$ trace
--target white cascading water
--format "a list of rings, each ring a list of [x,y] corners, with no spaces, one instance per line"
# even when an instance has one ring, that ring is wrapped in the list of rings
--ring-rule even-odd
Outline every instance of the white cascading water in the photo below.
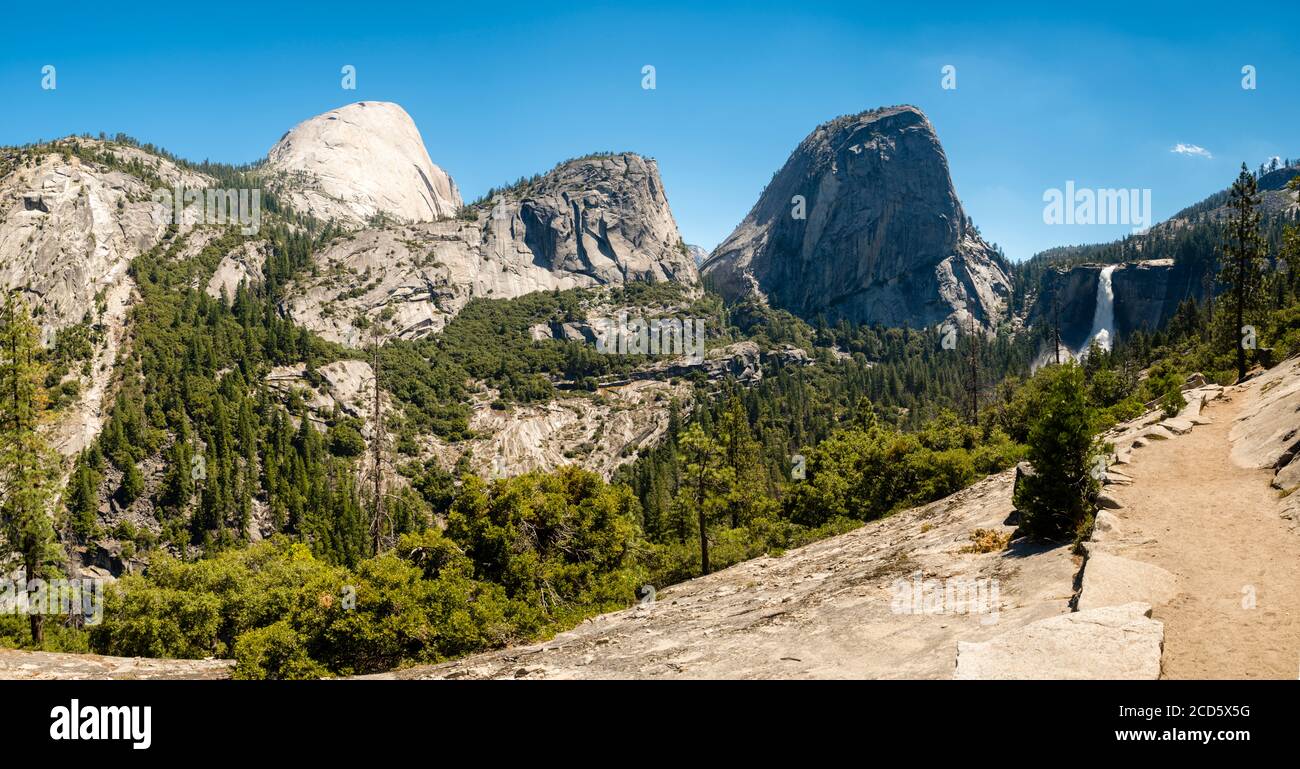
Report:
[[[1114,299],[1112,283],[1112,274],[1117,265],[1110,265],[1103,268],[1099,274],[1093,324],[1088,340],[1084,345],[1080,355],[1085,354],[1094,341],[1102,349],[1109,352],[1112,348],[1112,343],[1114,324]]]

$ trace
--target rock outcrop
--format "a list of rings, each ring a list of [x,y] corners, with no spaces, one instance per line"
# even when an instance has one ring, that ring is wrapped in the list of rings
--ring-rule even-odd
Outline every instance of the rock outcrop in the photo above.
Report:
[[[1090,679],[1119,680],[1153,680],[1159,678],[1164,631],[1162,622],[1151,619],[1150,605],[1135,602],[1056,616],[1033,623],[987,642],[959,642],[955,679],[1046,680]]]
[[[432,162],[414,122],[399,105],[385,102],[356,102],[301,122],[281,138],[269,152],[263,168],[270,186],[283,191],[295,209],[324,221],[332,219],[351,225],[363,225],[382,214],[404,222],[432,221],[453,216],[461,204],[460,194],[449,175]]]
[[[602,387],[592,396],[559,397],[541,404],[515,405],[505,409],[491,407],[497,394],[490,389],[474,398],[469,425],[475,437],[452,444],[431,436],[426,441],[427,449],[445,467],[453,467],[461,456],[469,454],[471,470],[485,478],[514,476],[533,470],[551,471],[572,463],[608,479],[618,467],[637,458],[638,452],[655,447],[667,431],[669,405],[675,400],[687,405],[692,395],[689,384],[649,379],[612,387]]]
[[[832,323],[838,320],[919,327],[951,319],[965,327],[972,318],[986,329],[1003,317],[1011,285],[1001,257],[982,239],[965,214],[951,183],[946,157],[928,119],[915,107],[905,106],[875,110],[834,120],[817,128],[794,151],[742,223],[705,261],[701,272],[730,299],[755,293],[807,320],[823,315]]]
[[[709,254],[707,250],[700,246],[692,244],[687,244],[687,251],[698,268],[708,258]]]
[[[1102,607],[1122,605],[1137,602],[1149,605],[1159,605],[1171,600],[1177,593],[1175,576],[1159,566],[1115,555],[1111,553],[1089,549],[1088,558],[1083,571],[1081,589],[1076,609],[1081,612]]]
[[[77,385],[79,398],[60,413],[52,429],[51,444],[66,457],[84,450],[99,432],[106,416],[106,399],[117,355],[127,335],[126,317],[138,294],[128,270],[134,257],[164,242],[171,211],[151,198],[151,185],[182,185],[189,188],[208,187],[214,180],[128,144],[74,137],[33,148],[9,149],[0,154],[0,290],[21,289],[34,311],[45,344],[51,344],[57,332],[79,322],[97,330],[89,360],[68,373],[64,383]],[[187,242],[207,243],[207,230],[192,228],[198,213],[186,211]],[[176,258],[187,258],[193,253],[182,251]]]
[[[1175,265],[1173,259],[1156,259],[1118,264],[1111,275],[1116,335],[1122,340],[1138,330],[1150,332],[1161,328],[1176,311],[1180,302],[1189,297],[1203,298],[1203,285],[1189,269]],[[1044,275],[1029,319],[1031,324],[1052,324],[1052,313],[1058,313],[1062,343],[1074,352],[1081,352],[1091,333],[1097,301],[1098,277],[1105,264],[1084,264],[1065,269],[1050,269]]]
[[[1233,445],[1231,456],[1233,462],[1242,467],[1273,470],[1272,485],[1286,496],[1281,513],[1293,529],[1300,529],[1300,471],[1300,362],[1300,357],[1292,357],[1259,376],[1254,382],[1253,394],[1229,434]]]
[[[1216,259],[1211,250],[1228,215],[1229,190],[1222,190],[1137,234],[1109,243],[1057,247],[1040,253],[1032,259],[1050,264],[1035,291],[1036,297],[1026,319],[1032,324],[1051,323],[1053,313],[1059,313],[1063,341],[1076,353],[1087,340],[1096,301],[1097,275],[1107,263],[1119,263],[1112,277],[1116,331],[1120,339],[1138,330],[1155,331],[1163,326],[1186,298],[1204,301],[1208,291],[1220,289],[1214,273]],[[1265,227],[1292,220],[1300,211],[1296,193],[1286,188],[1288,183],[1300,173],[1300,165],[1276,168],[1258,175],[1259,205]]]
[[[206,292],[215,298],[224,294],[228,300],[233,300],[241,283],[251,286],[262,281],[265,262],[271,246],[267,241],[249,241],[224,256],[206,287]]]
[[[138,177],[116,168],[57,151],[27,152],[13,150],[13,164],[0,180],[0,289],[23,288],[34,306],[41,308],[39,320],[48,341],[54,330],[80,321],[88,313],[94,315],[96,296],[127,278],[126,273],[132,258],[160,242],[166,229],[164,206],[149,199],[150,186]],[[164,160],[148,156],[164,180],[182,178],[182,171]],[[103,142],[71,138],[51,146],[52,151],[75,143],[95,151],[107,150]],[[186,178],[189,184],[206,180]]]
[[[229,678],[236,664],[234,660],[209,659],[199,660],[142,658],[0,649],[0,680],[216,680]]]
[[[620,284],[633,281],[697,284],[697,271],[678,233],[655,162],[630,153],[592,156],[569,161],[537,179],[497,193],[491,200],[470,206],[461,218],[423,224],[369,229],[341,237],[314,256],[317,275],[292,287],[286,309],[293,320],[338,343],[360,345],[362,333],[353,321],[360,316],[372,319],[384,313],[395,336],[413,338],[437,331],[473,297],[512,298],[536,291]]]

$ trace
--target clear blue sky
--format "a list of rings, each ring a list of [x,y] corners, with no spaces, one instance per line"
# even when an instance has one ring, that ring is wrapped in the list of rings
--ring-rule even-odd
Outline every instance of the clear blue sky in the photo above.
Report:
[[[0,145],[83,132],[125,132],[189,158],[242,162],[258,159],[295,122],[359,99],[395,101],[415,118],[433,160],[450,172],[467,198],[571,156],[602,149],[634,151],[657,158],[684,238],[711,248],[732,230],[797,143],[820,121],[882,105],[912,103],[927,111],[946,149],[959,196],[984,234],[1018,260],[1052,245],[1109,240],[1131,229],[1123,226],[1047,226],[1042,220],[1044,190],[1065,186],[1151,188],[1157,221],[1229,183],[1241,160],[1255,165],[1273,155],[1300,157],[1299,3],[1181,3],[1159,10],[1134,4],[1039,2],[1023,7],[909,2],[827,4],[794,0],[708,4],[670,0],[605,3],[498,2],[488,3],[317,3],[290,11],[265,3],[20,3],[7,6],[0,35]],[[347,63],[358,69],[358,89],[342,91],[340,69]],[[57,90],[41,90],[41,67],[57,66]],[[941,90],[941,67],[957,67],[957,90]],[[1258,89],[1241,88],[1241,67],[1257,67]],[[657,89],[641,89],[641,67],[657,67]],[[1202,146],[1212,157],[1170,152],[1178,144]]]

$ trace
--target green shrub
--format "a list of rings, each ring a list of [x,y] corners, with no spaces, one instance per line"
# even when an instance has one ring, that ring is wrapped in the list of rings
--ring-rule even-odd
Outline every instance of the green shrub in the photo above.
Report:
[[[340,457],[353,457],[358,456],[366,450],[366,444],[362,435],[351,423],[341,422],[330,427],[327,436],[330,453]]]
[[[270,679],[295,680],[320,678],[328,675],[328,670],[310,658],[303,639],[287,622],[282,620],[266,627],[253,629],[242,634],[235,643],[234,656],[237,662],[233,677],[237,679]]]
[[[1091,474],[1092,462],[1097,450],[1091,425],[1092,419],[1086,399],[1083,371],[1078,365],[1071,363],[1044,367],[1034,377],[1041,382],[1034,411],[1036,415],[1029,432],[1028,457],[1036,472],[1024,477],[1016,490],[1014,503],[1021,516],[1021,532],[1040,539],[1059,540],[1072,537],[1079,526],[1092,511],[1092,502],[1098,490],[1097,482]]]

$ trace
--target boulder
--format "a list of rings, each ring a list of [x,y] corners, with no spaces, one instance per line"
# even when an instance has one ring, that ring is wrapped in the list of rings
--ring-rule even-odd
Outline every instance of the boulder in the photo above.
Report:
[[[955,678],[959,680],[1009,679],[1014,680],[1056,680],[1079,679],[1112,680],[1153,680],[1159,677],[1164,627],[1162,622],[1150,618],[1151,608],[1147,604],[1135,602],[1060,615],[1034,622],[985,642],[958,641]]]
[[[1144,431],[1141,436],[1141,439],[1152,440],[1166,440],[1174,437],[1174,433],[1162,425],[1156,425]]]
[[[1273,486],[1284,491],[1290,491],[1300,486],[1300,461],[1293,460],[1276,472],[1272,484]]]
[[[1161,567],[1104,552],[1091,552],[1083,568],[1082,585],[1077,605],[1079,612],[1102,607],[1122,605],[1137,601],[1154,605],[1165,603],[1174,597],[1177,592],[1175,576]]]
[[[1103,510],[1098,512],[1094,519],[1093,531],[1091,537],[1092,541],[1097,542],[1113,540],[1119,536],[1121,531],[1118,517],[1111,512]]]
[[[1121,509],[1125,506],[1112,496],[1104,492],[1099,492],[1094,500],[1099,507],[1112,510]]]
[[[1019,495],[1024,478],[1035,475],[1035,471],[1032,465],[1027,461],[1021,461],[1016,465],[1013,487],[1013,500]]]
[[[1133,484],[1133,479],[1129,476],[1116,470],[1107,468],[1103,482],[1106,485],[1118,485],[1127,486]]]
[[[1294,456],[1300,446],[1300,375],[1300,358],[1294,358],[1262,374],[1242,409],[1229,435],[1232,445],[1231,458],[1238,465],[1249,468],[1279,468],[1289,463],[1288,455]]]

